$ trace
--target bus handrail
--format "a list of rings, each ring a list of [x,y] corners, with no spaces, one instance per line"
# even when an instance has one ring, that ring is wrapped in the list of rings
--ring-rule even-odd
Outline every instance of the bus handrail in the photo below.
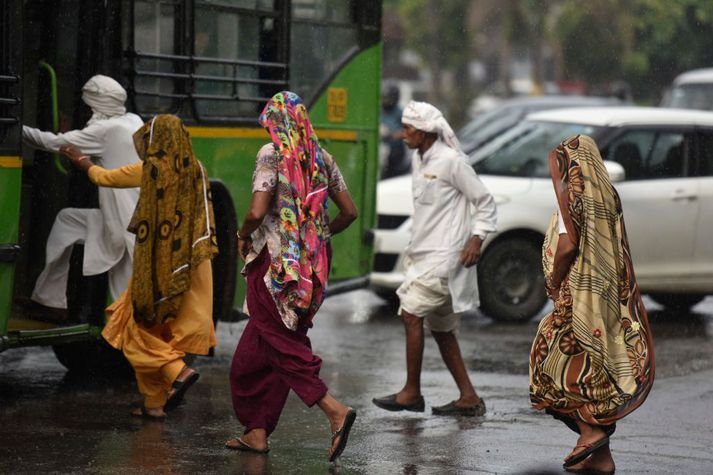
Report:
[[[50,79],[50,90],[52,113],[52,122],[53,132],[56,133],[59,131],[59,117],[58,104],[57,79],[54,68],[43,60],[40,60],[39,64],[40,68],[45,69],[49,75]],[[54,163],[57,170],[61,173],[65,175],[68,173],[66,168],[62,165],[59,153],[53,153]]]
[[[224,64],[241,66],[260,67],[270,68],[287,69],[288,63],[270,62],[265,62],[245,60],[218,58],[214,58],[191,55],[178,55],[159,53],[148,53],[137,51],[127,51],[127,55],[142,59],[155,59],[190,62],[207,63]]]
[[[256,79],[250,78],[231,77],[223,76],[216,76],[200,74],[186,73],[178,73],[140,70],[138,69],[133,72],[138,76],[163,78],[184,79],[190,79],[217,82],[253,84],[272,85],[286,85],[288,81],[282,80]]]

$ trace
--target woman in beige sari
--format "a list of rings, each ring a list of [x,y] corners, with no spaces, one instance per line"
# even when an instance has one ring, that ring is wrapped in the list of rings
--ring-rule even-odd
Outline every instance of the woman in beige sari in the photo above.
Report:
[[[579,135],[566,140],[549,154],[550,170],[558,203],[558,212],[553,216],[543,247],[543,262],[548,294],[554,302],[554,310],[541,321],[532,347],[530,359],[530,397],[535,409],[544,409],[580,435],[574,449],[565,459],[564,468],[570,472],[613,473],[615,468],[609,447],[609,437],[614,431],[616,422],[640,406],[647,397],[654,380],[654,364],[653,347],[647,315],[634,274],[619,196],[613,187],[596,145],[590,137]]]

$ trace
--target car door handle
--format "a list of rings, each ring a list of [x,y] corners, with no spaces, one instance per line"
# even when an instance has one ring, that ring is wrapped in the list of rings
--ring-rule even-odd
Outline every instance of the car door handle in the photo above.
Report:
[[[674,201],[694,201],[698,199],[698,195],[693,193],[687,192],[683,190],[677,190],[673,192],[671,199]]]

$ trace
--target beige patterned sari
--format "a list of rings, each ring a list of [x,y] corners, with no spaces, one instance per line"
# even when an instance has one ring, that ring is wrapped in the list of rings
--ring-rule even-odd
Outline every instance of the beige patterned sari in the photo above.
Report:
[[[592,425],[610,426],[634,410],[646,399],[654,381],[654,364],[653,347],[647,315],[634,274],[619,196],[613,187],[596,145],[590,137],[580,135],[567,139],[550,153],[550,169],[561,214],[567,229],[567,236],[577,246],[577,254],[561,287],[553,311],[542,320],[532,347],[530,359],[530,397],[535,409],[545,409],[572,427],[575,418]],[[554,257],[560,237],[556,213],[552,219],[543,247],[543,266],[547,282],[552,274]]]

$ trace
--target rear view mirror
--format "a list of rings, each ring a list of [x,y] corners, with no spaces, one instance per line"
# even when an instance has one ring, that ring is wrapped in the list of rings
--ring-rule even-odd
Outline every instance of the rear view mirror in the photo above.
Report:
[[[624,181],[626,174],[624,169],[622,165],[614,161],[604,160],[604,164],[606,168],[612,183]]]

